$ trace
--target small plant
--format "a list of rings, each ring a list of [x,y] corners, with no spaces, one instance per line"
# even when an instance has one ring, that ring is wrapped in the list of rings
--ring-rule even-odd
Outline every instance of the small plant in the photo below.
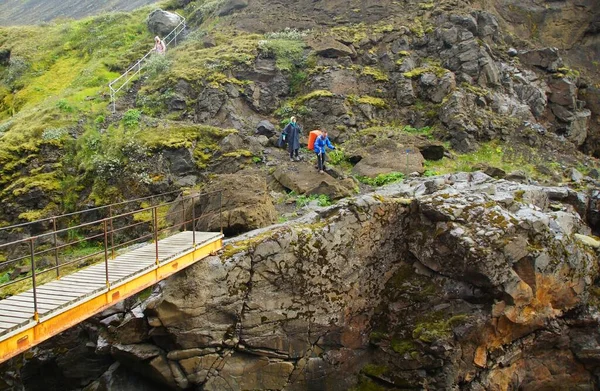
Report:
[[[319,206],[323,207],[330,206],[332,203],[331,199],[326,195],[322,194],[318,196],[317,201]]]
[[[422,128],[416,128],[409,125],[406,125],[401,129],[405,132],[412,134],[430,135],[432,131],[432,127],[426,126]]]
[[[356,177],[360,182],[372,186],[376,186],[376,187],[400,181],[404,179],[404,174],[399,172],[394,172],[387,174],[380,174],[373,178],[362,176]]]
[[[99,115],[95,118],[94,123],[97,125],[102,125],[105,121],[105,116],[103,115]]]
[[[322,194],[318,195],[314,194],[309,196],[305,195],[301,195],[296,198],[296,205],[300,208],[304,207],[313,201],[316,201],[318,205],[322,207],[329,206],[333,203],[332,202],[328,195]]]
[[[74,111],[74,108],[64,99],[62,99],[58,101],[56,105],[61,111],[70,113]]]
[[[433,170],[425,170],[423,174],[424,177],[430,177],[439,175],[439,173]]]
[[[141,112],[139,110],[133,109],[129,109],[124,115],[122,120],[125,127],[130,128],[135,127],[139,125],[139,120],[141,116]]]
[[[314,196],[299,195],[296,199],[296,206],[300,208],[304,207],[309,204],[313,199],[314,201]]]
[[[330,164],[334,165],[338,165],[346,161],[346,156],[344,151],[340,148],[336,148],[335,150],[329,152],[328,155],[328,159]]]
[[[257,164],[261,163],[262,162],[262,158],[258,156],[254,156],[252,159],[253,162]]]

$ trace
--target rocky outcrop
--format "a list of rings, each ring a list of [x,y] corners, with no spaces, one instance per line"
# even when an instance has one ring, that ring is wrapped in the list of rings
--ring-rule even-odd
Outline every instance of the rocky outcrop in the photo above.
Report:
[[[597,249],[588,242],[589,229],[568,203],[562,204],[559,211],[548,209],[551,200],[568,200],[567,191],[494,180],[478,172],[408,182],[383,188],[376,193],[348,199],[331,207],[318,209],[293,224],[262,230],[227,243],[221,254],[193,266],[163,283],[146,302],[144,312],[153,339],[127,346],[113,340],[116,357],[140,373],[151,373],[158,382],[178,388],[222,389],[226,385],[232,389],[345,389],[357,384],[365,386],[374,382],[392,387],[439,389],[459,387],[473,390],[562,386],[567,378],[574,387],[593,389],[600,350],[595,320],[594,282],[598,274]]]
[[[228,236],[235,235],[272,224],[276,221],[276,213],[271,199],[267,190],[267,185],[264,178],[254,175],[225,174],[216,177],[204,188],[202,194],[193,199],[194,205],[187,204],[183,205],[179,203],[175,204],[171,215],[175,225],[181,224],[181,219],[185,217],[186,222],[196,219],[196,231],[218,231],[222,228],[223,232]]]

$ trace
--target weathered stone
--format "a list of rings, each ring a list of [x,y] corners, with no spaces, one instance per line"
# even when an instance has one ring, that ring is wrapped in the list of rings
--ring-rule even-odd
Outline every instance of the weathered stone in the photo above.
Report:
[[[248,6],[248,0],[224,0],[217,11],[217,16],[224,16],[232,14],[234,11],[242,9]]]
[[[257,125],[256,132],[254,132],[258,135],[263,135],[269,138],[275,136],[276,132],[275,126],[268,121],[267,120],[263,120]]]
[[[588,135],[588,131],[590,122],[591,112],[586,109],[575,113],[575,117],[571,123],[567,127],[567,139],[572,142],[577,146],[581,146],[585,141]]]
[[[365,176],[373,178],[381,174],[389,174],[395,172],[400,172],[407,175],[413,172],[423,173],[424,169],[423,167],[424,159],[419,149],[412,146],[402,146],[398,145],[385,141],[365,148],[366,152],[362,160],[353,168],[353,172],[358,175]]]
[[[224,359],[218,376],[210,376],[204,386],[204,389],[217,391],[226,388],[231,388],[243,390],[264,389],[282,389],[286,386],[288,378],[294,368],[292,364],[288,362],[270,362],[267,358],[251,357],[246,357],[238,355],[233,355]]]
[[[556,72],[559,68],[563,66],[563,61],[561,57],[557,48],[544,48],[542,49],[526,51],[519,53],[519,58],[521,62],[527,65],[538,67],[551,72]]]
[[[218,231],[221,227],[227,232],[231,234],[239,233],[269,225],[275,222],[276,216],[275,210],[268,192],[266,182],[264,178],[252,175],[225,174],[217,177],[202,190],[207,194],[194,199],[194,204],[196,223],[196,229],[202,231]],[[186,220],[191,221],[193,216],[192,205],[184,205]],[[182,213],[178,212],[172,214],[175,225],[181,219]],[[174,209],[180,211],[183,206],[175,203]]]
[[[411,80],[406,78],[401,78],[397,81],[396,94],[396,99],[399,105],[404,106],[412,105],[415,102],[416,98],[413,88]]]
[[[305,165],[301,165],[293,167],[282,167],[276,170],[273,174],[274,178],[284,187],[299,194],[325,194],[332,199],[338,199],[350,195],[354,187],[354,183],[350,180],[343,181],[336,179],[329,175],[321,175],[312,167]]]
[[[319,55],[323,57],[330,58],[337,58],[347,56],[353,57],[356,56],[356,51],[352,48],[347,46],[330,36],[320,37],[309,40],[307,44],[311,48]]]
[[[181,17],[176,14],[166,11],[160,9],[156,9],[149,14],[147,21],[148,28],[152,34],[157,35],[163,37],[167,35],[173,30],[177,27],[182,20]]]
[[[584,244],[591,247],[596,249],[600,248],[600,241],[597,240],[589,236],[579,234],[575,234],[575,237]]]
[[[551,93],[549,97],[549,101],[560,105],[564,106],[569,109],[576,109],[576,97],[577,89],[576,85],[573,81],[568,78],[551,78],[548,84],[551,91]]]

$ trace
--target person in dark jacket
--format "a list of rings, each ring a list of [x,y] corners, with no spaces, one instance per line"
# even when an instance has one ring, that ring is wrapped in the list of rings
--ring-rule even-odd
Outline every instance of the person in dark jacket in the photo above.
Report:
[[[335,148],[331,143],[328,137],[328,134],[326,130],[323,130],[319,136],[316,139],[314,143],[314,150],[317,156],[317,166],[320,173],[323,174],[325,168],[326,148],[333,150],[335,150]]]
[[[290,161],[299,161],[300,159],[298,153],[300,146],[300,141],[299,141],[301,129],[296,120],[296,116],[292,116],[288,124],[284,129],[282,133],[283,140],[288,143],[288,150],[290,153]]]

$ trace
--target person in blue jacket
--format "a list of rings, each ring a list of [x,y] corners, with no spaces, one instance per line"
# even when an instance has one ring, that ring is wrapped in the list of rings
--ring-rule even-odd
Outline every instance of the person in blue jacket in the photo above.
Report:
[[[317,156],[317,166],[320,173],[323,174],[325,168],[326,148],[333,150],[335,150],[335,148],[331,143],[328,137],[328,134],[326,130],[323,130],[319,136],[316,139],[314,143],[314,150]]]
[[[298,153],[299,153],[300,143],[299,139],[301,130],[300,126],[297,123],[296,118],[297,117],[293,116],[282,132],[282,137],[284,142],[287,142],[288,146],[288,150],[290,154],[290,161],[299,161],[300,159]]]

